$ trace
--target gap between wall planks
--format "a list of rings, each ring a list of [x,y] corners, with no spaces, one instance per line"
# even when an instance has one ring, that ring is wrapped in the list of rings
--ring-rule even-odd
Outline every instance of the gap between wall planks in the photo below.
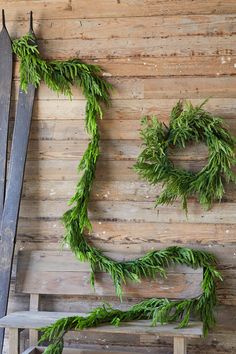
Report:
[[[191,213],[189,223],[184,219],[177,202],[173,208],[152,209],[155,191],[137,177],[132,168],[139,143],[139,120],[142,115],[156,113],[167,123],[170,110],[178,98],[189,98],[196,105],[206,97],[212,96],[206,106],[212,112],[223,116],[232,131],[236,131],[235,108],[235,73],[236,55],[235,51],[236,1],[150,1],[138,2],[129,0],[121,1],[100,0],[98,4],[91,6],[91,0],[71,1],[3,1],[9,20],[9,30],[13,37],[25,33],[28,6],[35,12],[37,34],[43,54],[49,58],[68,58],[76,54],[85,60],[102,65],[108,78],[117,86],[113,96],[112,107],[104,114],[104,120],[100,122],[103,154],[100,159],[90,207],[95,228],[91,240],[99,247],[107,251],[112,250],[115,246],[119,255],[132,256],[135,252],[140,254],[152,248],[165,247],[169,244],[189,245],[212,251],[218,256],[225,280],[219,287],[220,305],[217,315],[219,324],[206,341],[191,341],[190,353],[235,353],[236,343],[234,338],[236,301],[236,287],[234,276],[236,265],[235,186],[229,186],[223,203],[206,213],[199,209],[195,201],[191,200]],[[26,181],[19,228],[17,249],[58,249],[58,242],[63,234],[63,228],[59,221],[60,213],[67,209],[66,201],[70,196],[77,179],[76,167],[87,138],[83,130],[85,101],[77,89],[71,103],[62,96],[58,97],[42,85],[36,97],[29,151],[30,157],[26,167]],[[43,298],[42,307],[47,308],[77,310],[78,298]],[[189,150],[185,157],[191,159],[179,162],[192,169],[204,163],[204,152],[199,146],[195,155]],[[12,294],[10,308],[21,309],[27,307],[27,298]],[[130,345],[130,337],[113,337],[105,336],[104,344]],[[156,346],[156,338],[142,338],[132,337],[133,346]],[[88,302],[80,298],[81,307],[88,309],[98,304],[99,300]],[[18,87],[18,62],[15,68],[15,87]],[[79,337],[84,344],[91,339],[82,333]],[[167,349],[161,342],[159,348],[164,354]],[[136,209],[129,217],[130,208]],[[90,338],[99,343],[99,338]],[[113,298],[112,303],[119,304]],[[198,160],[191,160],[195,156]]]

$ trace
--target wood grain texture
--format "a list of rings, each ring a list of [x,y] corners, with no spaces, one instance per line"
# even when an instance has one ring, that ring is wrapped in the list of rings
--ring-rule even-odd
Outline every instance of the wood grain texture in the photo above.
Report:
[[[18,340],[19,336],[19,332],[18,329],[14,328],[10,328],[12,329],[9,329],[9,353],[16,354],[20,353],[19,352],[19,344]]]
[[[104,120],[140,120],[141,117],[145,115],[157,115],[161,121],[168,121],[172,107],[181,97],[180,95],[172,96],[172,98],[166,98],[164,97],[170,95],[168,92],[159,94],[163,96],[159,98],[145,99],[141,97],[138,98],[136,94],[132,97],[132,92],[129,92],[129,88],[127,88],[127,96],[123,93],[122,88],[119,88],[119,97],[117,89],[113,97],[111,108],[105,110],[102,125]],[[86,102],[85,101],[78,90],[74,90],[75,98],[79,98],[71,101],[67,100],[62,96],[57,97],[55,94],[49,94],[50,91],[43,85],[38,91],[39,99],[35,101],[33,120],[65,120],[65,119],[78,121],[84,119],[84,110]],[[206,103],[205,108],[214,114],[221,116],[226,119],[235,119],[235,100],[232,98],[212,98]],[[191,98],[191,93],[182,97],[182,98],[191,99],[191,102],[195,105],[203,103],[204,93],[202,93],[200,98]],[[207,92],[212,92],[210,87]],[[12,109],[12,116],[14,112],[14,109]],[[136,85],[135,80],[132,84]],[[45,99],[48,95],[48,99]]]
[[[91,219],[101,221],[105,220],[114,221],[135,221],[139,223],[142,222],[177,222],[185,224],[186,223],[211,223],[216,224],[227,223],[236,224],[235,215],[235,203],[216,203],[212,209],[208,211],[203,210],[200,205],[193,200],[189,202],[188,207],[189,205],[188,219],[183,211],[182,211],[180,202],[176,202],[169,206],[159,206],[154,209],[154,203],[146,201],[142,202],[116,201],[101,201],[91,202],[89,208],[89,212]],[[66,200],[50,201],[45,202],[40,200],[38,201],[24,200],[21,205],[20,216],[26,218],[59,218],[68,208]]]
[[[112,58],[106,59],[102,58],[98,59],[89,59],[86,61],[92,64],[97,64],[103,67],[104,71],[103,76],[108,77],[141,77],[145,76],[156,77],[160,77],[185,76],[183,77],[194,76],[201,77],[214,76],[218,77],[222,75],[235,75],[236,71],[234,64],[236,63],[236,56],[232,55],[222,56],[218,54],[214,56],[192,56],[180,57],[176,56],[164,57],[139,57],[117,58]],[[14,78],[19,80],[19,62],[15,62]]]
[[[108,254],[116,249],[117,257],[128,259],[143,254],[148,250],[175,245],[189,246],[210,251],[216,255],[225,280],[217,286],[220,304],[217,310],[218,323],[207,339],[189,341],[188,350],[189,354],[234,354],[236,350],[235,332],[236,324],[236,293],[235,272],[236,266],[235,185],[226,186],[226,192],[221,204],[215,204],[211,211],[204,212],[193,197],[190,201],[190,213],[187,221],[178,202],[171,206],[153,209],[155,197],[160,193],[161,187],[153,188],[139,178],[133,170],[133,165],[139,150],[140,140],[140,118],[145,115],[157,114],[162,122],[168,123],[171,109],[178,99],[191,99],[194,105],[200,103],[207,97],[211,97],[205,107],[213,113],[222,116],[232,133],[236,134],[236,75],[235,37],[236,33],[236,0],[189,1],[119,0],[101,0],[95,3],[90,0],[9,1],[0,1],[5,10],[12,39],[26,32],[29,9],[34,11],[35,28],[43,55],[48,58],[71,58],[78,55],[88,62],[102,65],[105,71],[104,75],[115,87],[112,97],[112,106],[105,112],[103,120],[99,123],[102,139],[101,146],[102,150],[90,203],[90,212],[94,229],[88,240]],[[42,84],[36,95],[25,181],[16,249],[32,251],[57,251],[64,232],[60,217],[67,208],[67,201],[73,193],[78,178],[76,168],[87,143],[87,136],[84,129],[84,115],[85,101],[80,91],[73,88],[74,97],[70,103],[62,94],[58,97]],[[106,346],[110,350],[148,353],[172,354],[172,344],[168,339],[157,342],[156,337],[148,335],[104,334],[103,338],[98,334],[80,334],[67,339],[73,345],[93,343],[99,348]],[[88,311],[102,302],[101,296],[92,298],[56,295],[42,297],[42,308],[48,311]],[[200,145],[193,149],[175,153],[175,164],[195,171],[206,163],[205,152]],[[29,297],[15,293],[15,260],[12,280],[10,310],[27,310]],[[11,116],[14,115],[19,84],[19,62],[15,64]],[[121,304],[111,295],[109,302],[122,308],[132,303]]]
[[[65,145],[67,140],[70,145],[75,141],[78,141],[78,145],[81,140],[88,140],[88,136],[85,131],[84,122],[83,120],[69,119],[56,119],[50,120],[42,119],[33,121],[31,132],[31,140],[38,141],[39,145],[41,140],[53,141],[52,145],[56,141],[65,141],[61,143]],[[119,140],[121,145],[124,140],[140,140],[140,136],[141,124],[140,119],[105,119],[98,121],[101,135],[101,140]],[[224,120],[226,126],[234,133],[236,128],[234,119],[225,119]],[[191,150],[186,151],[182,148],[181,154],[187,155]],[[168,119],[160,119],[167,124],[168,124]],[[200,143],[198,148],[201,149]]]
[[[186,341],[184,337],[182,338],[175,337],[174,340],[174,354],[187,354],[187,348]]]
[[[119,242],[124,248],[132,244],[141,249],[151,247],[163,245],[169,244],[196,244],[200,246],[213,247],[217,245],[234,245],[236,236],[236,228],[235,224],[215,224],[203,223],[205,224],[191,223],[182,224],[180,223],[152,223],[144,222],[138,224],[134,222],[108,221],[99,221],[93,220],[93,232],[90,238],[91,242],[99,243],[100,247],[105,244],[108,246]],[[64,227],[59,219],[45,219],[39,218],[35,219],[21,218],[19,224],[18,235],[23,247],[25,247],[25,243],[30,242],[27,247],[34,248],[40,248],[47,247],[56,248],[64,233]],[[230,254],[233,250],[231,252],[226,248]]]
[[[92,191],[90,201],[100,200],[123,201],[129,200],[130,201],[145,201],[143,200],[154,202],[162,190],[161,184],[154,187],[149,185],[147,182],[139,181],[132,182],[126,181],[95,181]],[[69,198],[74,194],[76,182],[74,181],[56,181],[28,181],[24,186],[23,193],[24,199],[29,199],[42,200],[46,202],[48,200],[57,200]],[[234,201],[235,199],[236,189],[233,183],[227,186],[223,201]]]
[[[1,57],[0,64],[0,75],[1,79],[0,86],[0,110],[1,114],[0,119],[0,138],[1,142],[0,149],[0,220],[2,215],[4,204],[5,195],[6,189],[6,182],[7,150],[8,131],[9,123],[10,103],[11,95],[12,73],[13,55],[11,45],[11,40],[4,23],[3,27],[0,33],[0,50],[4,53]]]
[[[236,19],[236,15],[232,14],[218,14],[212,15],[166,16],[164,17],[157,16],[149,17],[133,17],[103,18],[85,19],[81,18],[61,19],[47,19],[34,21],[34,31],[38,39],[42,39],[46,40],[55,39],[59,40],[64,39],[79,39],[83,40],[87,39],[91,40],[101,38],[109,39],[116,38],[153,38],[173,36],[187,36],[196,35],[215,36],[230,35],[234,34]],[[17,26],[14,21],[9,21],[8,30],[12,37],[21,37],[28,29],[28,21],[18,21]],[[126,27],[126,31],[122,30]]]
[[[34,102],[35,88],[32,84],[27,84],[27,92],[23,92],[20,88],[19,92],[17,108],[13,133],[11,148],[11,155],[9,165],[9,171],[7,174],[7,178],[6,194],[4,202],[4,206],[1,217],[0,230],[1,239],[0,270],[0,282],[2,289],[0,296],[0,317],[6,315],[8,306],[9,291],[10,285],[14,252],[16,241],[18,220],[19,218],[20,203],[23,183],[29,136]],[[4,337],[4,329],[0,329],[0,352],[2,352]],[[18,343],[13,337],[12,342],[15,342],[15,347],[10,350],[16,354]]]
[[[186,79],[184,78],[158,78],[160,79],[152,78],[133,78],[129,79],[125,78],[117,78],[110,80],[115,88],[113,97],[117,99],[125,98],[126,99],[167,99],[174,98],[175,100],[183,98],[198,98],[202,99],[208,96],[213,96],[216,98],[232,98],[236,97],[236,91],[235,87],[236,81],[236,77],[232,76],[232,77],[225,77],[193,78]]]
[[[224,102],[226,103],[236,95],[235,85],[236,79],[236,75],[227,77],[223,76],[211,77],[172,77],[168,78],[164,77],[139,77],[135,78],[119,77],[110,78],[109,81],[113,84],[114,88],[112,95],[112,100],[125,100],[134,99],[138,100],[143,99],[148,100],[152,99],[151,103],[163,110],[165,108],[170,110],[176,100],[181,99],[194,99],[193,102],[196,103],[202,102],[207,96],[214,96],[205,106],[209,109],[217,109],[217,98],[226,98],[222,100],[224,108]],[[65,118],[65,113],[66,105],[70,106],[70,110],[78,113],[72,117],[69,110],[68,118],[80,119],[84,119],[79,117],[79,109],[84,112],[85,101],[81,91],[77,88],[72,89],[74,97],[72,103],[62,95],[57,96],[56,92],[52,92],[43,84],[38,91],[37,97],[39,101],[36,100],[36,104],[34,110],[35,115],[40,117],[43,112],[45,118],[49,118],[45,114],[45,100],[51,105],[55,106],[56,111],[52,112],[52,109],[49,105],[47,112],[50,114],[54,113],[54,118],[57,117],[56,112],[61,109],[61,116]],[[112,101],[111,109],[117,105],[118,103]],[[84,101],[77,106],[77,99]],[[16,90],[19,86],[18,80],[15,84]],[[48,102],[51,98],[54,102]],[[132,104],[137,104],[134,100]]]
[[[28,160],[26,167],[26,180],[37,180],[35,179],[44,180],[55,180],[59,181],[64,180],[71,180],[75,181],[78,180],[78,176],[76,168],[81,156],[78,156],[78,159],[69,160],[67,159],[61,160],[56,159],[44,160],[41,159],[37,160]],[[100,160],[98,163],[98,167],[96,173],[96,179],[110,181],[108,180],[121,181],[136,181],[140,180],[139,176],[135,172],[133,168],[134,161],[126,160],[121,161],[109,160]],[[185,161],[185,167],[194,169],[196,165],[196,161]],[[62,168],[62,162],[63,160],[63,165],[66,169]]]
[[[90,265],[78,262],[70,252],[53,252],[47,251],[45,252],[21,252],[19,255],[16,289],[19,292],[34,294],[50,294],[73,295],[77,294],[87,296],[99,296],[108,297],[115,296],[114,286],[109,275],[101,272],[96,274],[95,279],[95,289],[91,288],[90,279]],[[124,287],[124,296],[131,298],[150,298],[155,296],[173,298],[190,298],[197,296],[201,293],[202,269],[195,270],[190,268],[177,266],[170,268],[166,279],[159,277],[156,279],[146,279],[141,287],[139,283],[128,282]]]
[[[60,45],[58,45],[58,40],[40,40],[39,43],[42,53],[45,58],[53,58],[62,59],[69,55],[69,58],[79,57],[82,58],[108,58],[129,57],[130,54],[135,57],[144,56],[158,57],[159,56],[170,56],[177,55],[181,56],[198,55],[215,55],[219,54],[223,56],[235,55],[236,53],[233,45],[235,41],[235,35],[219,37],[193,36],[191,42],[190,42],[188,37],[184,37],[152,38],[129,38],[125,39],[121,38],[107,39],[98,39],[94,40],[91,46],[91,40],[87,39],[80,41],[76,39],[65,40],[63,39],[59,41]]]
[[[163,2],[164,1],[147,0],[143,1],[135,0],[129,0],[124,3],[120,1],[100,0],[99,3],[94,6],[93,0],[82,0],[79,2],[76,0],[64,0],[54,1],[56,0],[43,1],[31,0],[31,8],[35,13],[35,19],[70,18],[91,18],[122,17],[141,17],[145,16],[149,17],[156,16],[170,15],[215,14],[229,14],[236,13],[236,6],[234,0],[221,1],[217,0],[211,0],[209,3],[202,0],[187,0],[179,2],[178,0]],[[8,14],[9,20],[26,20],[28,8],[29,5],[27,0],[21,0],[20,2],[16,0],[8,0],[6,1],[0,1],[5,5],[5,10]]]

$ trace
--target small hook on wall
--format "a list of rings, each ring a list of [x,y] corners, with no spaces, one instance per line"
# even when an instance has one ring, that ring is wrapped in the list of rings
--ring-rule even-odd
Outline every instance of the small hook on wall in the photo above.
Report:
[[[34,33],[33,32],[33,13],[34,12],[30,11],[30,27],[29,28],[30,32]]]
[[[3,8],[2,11],[2,25],[5,29],[5,13]]]

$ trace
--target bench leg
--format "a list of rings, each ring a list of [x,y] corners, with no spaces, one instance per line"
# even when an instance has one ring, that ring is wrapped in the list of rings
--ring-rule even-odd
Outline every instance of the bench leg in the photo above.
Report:
[[[29,342],[30,346],[36,346],[38,343],[38,331],[34,329],[30,329],[29,332]]]
[[[174,337],[174,354],[187,354],[187,349],[186,338],[182,337]]]
[[[19,354],[19,329],[11,328],[9,330],[9,353],[12,354]]]
[[[40,297],[39,299],[39,294],[31,294],[30,297],[30,311],[39,311],[39,303]],[[29,332],[29,342],[30,346],[36,346],[38,343],[38,331],[34,329],[30,329]]]

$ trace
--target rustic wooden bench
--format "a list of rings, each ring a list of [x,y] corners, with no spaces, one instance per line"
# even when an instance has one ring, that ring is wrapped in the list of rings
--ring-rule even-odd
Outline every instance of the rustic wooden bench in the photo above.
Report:
[[[79,295],[87,297],[99,296],[109,303],[109,299],[115,295],[113,286],[109,275],[105,273],[96,273],[95,292],[90,285],[90,269],[88,264],[79,262],[76,260],[70,251],[21,251],[18,255],[16,285],[17,292],[30,294],[30,307],[29,311],[18,312],[12,313],[0,319],[0,327],[9,328],[9,354],[19,354],[19,332],[24,329],[29,329],[29,336],[30,348],[25,351],[24,354],[42,353],[44,349],[37,347],[38,337],[38,333],[37,328],[49,325],[59,318],[74,315],[74,313],[39,311],[40,299],[40,295]],[[174,299],[187,298],[191,298],[197,296],[201,293],[202,269],[195,270],[187,267],[179,266],[168,269],[168,277],[165,279],[159,277],[154,280],[143,280],[142,284],[130,283],[124,287],[125,299],[131,298],[140,300],[144,298],[159,297],[165,297]],[[123,333],[152,335],[170,337],[174,337],[174,354],[186,354],[186,342],[188,338],[198,338],[202,336],[202,322],[191,322],[187,328],[177,329],[175,324],[169,324],[152,327],[149,321],[143,320],[123,324],[118,327],[107,325],[87,330],[101,334],[108,333]],[[63,353],[80,353],[74,349],[66,348]]]

